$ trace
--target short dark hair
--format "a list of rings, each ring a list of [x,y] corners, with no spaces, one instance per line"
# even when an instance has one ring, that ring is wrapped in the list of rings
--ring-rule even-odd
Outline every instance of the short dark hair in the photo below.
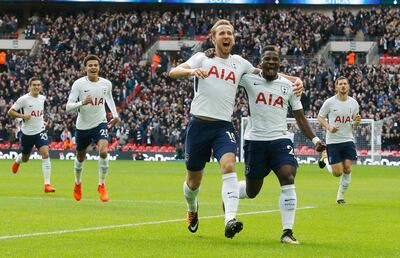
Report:
[[[32,82],[35,81],[40,81],[42,83],[40,78],[35,76],[33,77],[31,77],[28,82],[28,87],[30,87]]]
[[[337,78],[335,82],[335,86],[338,85],[339,80],[346,80],[348,84],[350,84],[348,78],[345,77],[345,76],[341,76]]]
[[[92,54],[89,54],[89,55],[85,57],[84,62],[84,66],[86,66],[87,62],[93,60],[98,60],[96,61],[100,62],[100,58],[96,55]]]
[[[268,45],[264,47],[262,51],[263,55],[266,51],[270,51],[277,52],[279,55],[280,53],[280,48],[278,46],[274,45]]]

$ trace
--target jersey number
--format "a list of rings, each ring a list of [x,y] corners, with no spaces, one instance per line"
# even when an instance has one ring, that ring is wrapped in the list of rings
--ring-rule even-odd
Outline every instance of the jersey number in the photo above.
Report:
[[[230,137],[231,142],[236,143],[235,134],[232,132],[226,131],[226,134],[227,132],[229,139]]]
[[[100,132],[101,136],[108,137],[108,130],[106,129],[100,129]]]
[[[294,151],[292,146],[291,145],[287,145],[287,148],[289,151],[288,155],[289,154],[294,156]]]
[[[48,140],[48,137],[46,133],[41,133],[39,134],[41,139],[44,140]]]

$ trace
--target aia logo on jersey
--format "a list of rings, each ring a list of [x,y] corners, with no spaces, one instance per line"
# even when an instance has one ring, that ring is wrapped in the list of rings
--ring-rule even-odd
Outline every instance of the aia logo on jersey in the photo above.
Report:
[[[212,75],[213,75],[217,78],[221,79],[222,80],[228,81],[229,80],[233,82],[231,83],[235,84],[236,80],[236,77],[234,72],[227,70],[226,71],[223,67],[220,71],[216,66],[212,66],[208,73],[208,77]]]
[[[42,117],[43,115],[43,110],[36,110],[38,111],[32,110],[31,114],[30,115],[34,117]]]
[[[255,103],[257,104],[260,102],[264,104],[265,105],[274,106],[278,106],[282,108],[283,108],[283,98],[280,96],[276,97],[272,94],[271,93],[269,94],[267,93],[268,100],[267,101],[266,97],[263,92],[260,92],[257,97]]]
[[[92,105],[96,106],[100,105],[104,105],[104,98],[94,98],[91,103]]]
[[[333,121],[336,123],[350,123],[351,121],[351,120],[350,116],[336,116],[335,120]]]

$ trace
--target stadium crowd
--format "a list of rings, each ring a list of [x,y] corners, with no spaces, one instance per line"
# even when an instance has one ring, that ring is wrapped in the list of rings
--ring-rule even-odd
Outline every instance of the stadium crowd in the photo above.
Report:
[[[164,12],[152,11],[117,13],[106,12],[97,14],[85,13],[57,16],[32,16],[25,31],[26,38],[40,38],[42,42],[40,58],[31,57],[26,51],[8,53],[7,62],[9,71],[0,75],[0,141],[9,141],[11,145],[17,141],[19,124],[6,116],[6,112],[16,99],[26,92],[26,81],[35,74],[39,74],[43,81],[47,107],[48,135],[52,141],[64,141],[74,134],[76,113],[66,113],[65,106],[73,81],[84,74],[81,63],[86,53],[97,53],[101,58],[101,76],[110,80],[113,84],[113,95],[122,120],[121,126],[111,133],[120,148],[129,142],[148,145],[169,145],[176,146],[182,143],[189,117],[190,102],[193,97],[192,82],[188,80],[172,81],[166,73],[170,67],[182,62],[192,54],[192,50],[183,46],[181,51],[176,54],[157,53],[153,61],[147,59],[144,54],[146,50],[159,36],[190,37],[207,34],[216,17],[231,19],[235,27],[236,46],[234,52],[242,55],[254,64],[258,63],[262,46],[266,44],[280,44],[283,57],[281,71],[301,77],[305,84],[305,91],[302,97],[304,109],[308,117],[315,117],[324,100],[334,94],[333,80],[342,74],[348,77],[352,86],[352,94],[361,104],[362,117],[378,120],[389,117],[383,128],[382,147],[389,149],[399,149],[400,141],[400,99],[399,88],[400,82],[399,67],[393,66],[342,65],[331,71],[325,63],[318,63],[310,59],[329,38],[332,34],[338,35],[355,33],[358,29],[375,28],[383,25],[372,20],[394,21],[382,17],[372,11],[362,11],[349,19],[349,13],[339,9],[334,16],[334,22],[349,24],[341,28],[330,25],[332,19],[320,13],[306,13],[296,9],[285,11],[253,9],[236,11],[220,10],[196,10],[184,9],[179,11],[168,11]],[[233,119],[236,128],[240,129],[240,117],[248,114],[246,102],[243,91],[239,91]],[[378,36],[377,29],[367,29],[369,35]],[[206,41],[203,46],[205,50],[210,47],[210,42]],[[387,44],[392,49],[396,49],[396,44]],[[392,17],[399,17],[395,12]],[[364,19],[368,16],[377,18]]]
[[[15,15],[9,14],[2,14],[4,15],[0,15],[0,39],[5,38],[13,38],[15,37],[14,33],[16,33],[18,28],[18,19]]]

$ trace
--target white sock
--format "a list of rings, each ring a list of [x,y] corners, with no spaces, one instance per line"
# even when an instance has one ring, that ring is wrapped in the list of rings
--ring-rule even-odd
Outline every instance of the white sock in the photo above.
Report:
[[[197,197],[200,188],[198,188],[195,190],[191,190],[188,186],[186,181],[184,181],[183,186],[184,197],[185,197],[187,203],[188,211],[191,212],[197,212]]]
[[[15,160],[17,164],[21,164],[22,162],[22,153],[21,153],[19,154],[18,154]]]
[[[42,159],[42,170],[44,178],[44,184],[50,184],[51,169],[51,165],[50,158],[46,158],[48,159]]]
[[[222,185],[222,198],[224,203],[225,211],[225,224],[229,221],[236,218],[237,211],[239,203],[239,187],[237,179],[237,176],[235,172],[231,172],[233,173],[223,174],[222,179],[223,180]]]
[[[81,182],[81,176],[83,168],[83,162],[79,162],[77,158],[75,158],[74,165],[75,182],[75,183],[80,184]]]
[[[326,165],[326,167],[329,173],[332,174],[333,173],[332,170],[333,172],[332,168],[332,167],[329,163],[327,158],[325,158],[324,161]]]
[[[344,174],[342,175],[339,183],[339,187],[337,195],[337,200],[344,199],[344,195],[345,193],[348,189],[350,184],[351,178],[351,174],[346,174],[342,173]]]
[[[239,199],[245,199],[249,198],[247,194],[246,187],[246,181],[244,180],[240,181],[239,180],[238,186],[239,184]]]
[[[283,229],[293,229],[297,200],[295,189],[295,185],[293,184],[291,185],[287,185],[281,186],[280,205],[280,209]]]
[[[99,183],[100,184],[104,184],[105,182],[106,177],[108,172],[109,162],[109,161],[108,157],[104,159],[100,157],[99,156],[98,165]]]

